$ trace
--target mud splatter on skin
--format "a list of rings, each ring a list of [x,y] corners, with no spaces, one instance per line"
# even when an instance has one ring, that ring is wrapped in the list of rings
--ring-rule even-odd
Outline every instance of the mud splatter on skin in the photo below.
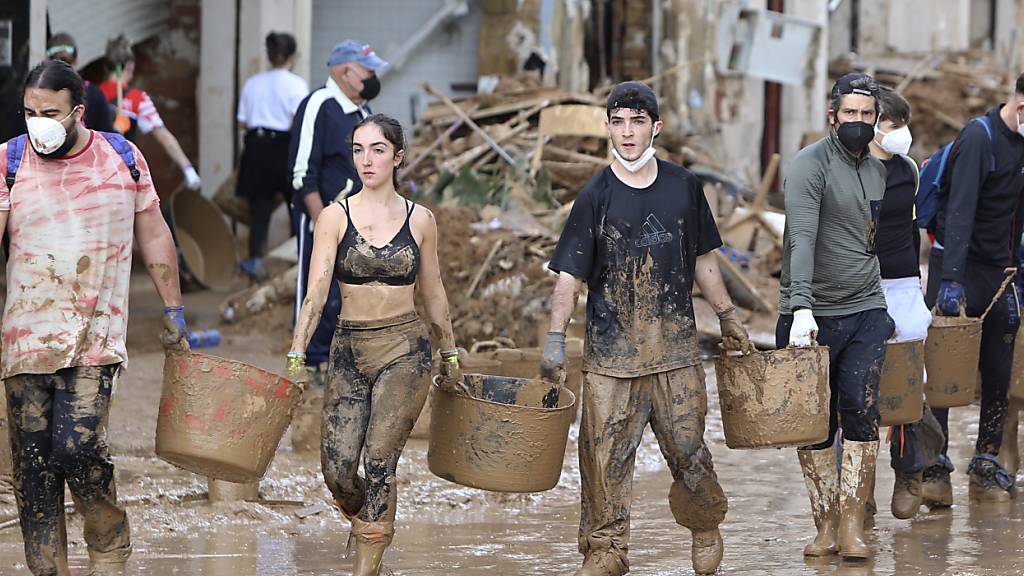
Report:
[[[147,265],[147,269],[158,278],[162,283],[167,284],[171,282],[174,278],[174,272],[171,266],[161,263],[153,263]]]
[[[77,262],[76,270],[77,274],[81,275],[81,274],[89,269],[91,265],[91,261],[88,255],[83,255]]]

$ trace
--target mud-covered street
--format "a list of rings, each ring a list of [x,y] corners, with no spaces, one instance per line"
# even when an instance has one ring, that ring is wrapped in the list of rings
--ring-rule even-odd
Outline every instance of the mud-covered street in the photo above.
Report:
[[[130,328],[130,366],[115,395],[109,434],[116,465],[119,497],[128,504],[134,549],[129,575],[322,575],[347,573],[346,548],[349,525],[332,506],[320,474],[318,453],[294,453],[287,434],[261,487],[263,502],[207,502],[205,480],[160,461],[152,454],[163,359],[155,333],[160,305],[145,277],[134,276]],[[706,436],[731,509],[722,528],[726,545],[721,574],[810,575],[841,574],[1003,575],[1024,573],[1024,506],[1019,499],[1008,505],[967,505],[966,470],[976,426],[976,406],[951,412],[951,455],[958,470],[953,476],[957,502],[953,509],[929,514],[925,508],[914,521],[897,521],[888,512],[893,480],[886,449],[880,456],[877,496],[879,510],[871,536],[878,552],[872,565],[841,564],[837,559],[805,564],[801,549],[813,533],[804,486],[794,450],[735,451],[725,447],[711,363],[706,364],[711,405]],[[581,560],[575,546],[579,508],[579,480],[574,425],[559,485],[549,492],[527,495],[496,494],[460,487],[433,476],[426,467],[427,441],[411,440],[399,469],[400,490],[397,535],[385,563],[395,574],[420,576],[463,575],[561,575],[573,572]],[[648,432],[637,456],[630,549],[632,575],[691,575],[688,532],[674,524],[666,499],[671,480],[652,434]],[[287,331],[259,330],[243,325],[226,329],[224,342],[214,353],[280,371]],[[0,575],[26,574],[19,529],[8,524],[0,534]],[[185,295],[191,326],[215,326],[221,294],[201,292]],[[79,515],[69,519],[69,552],[73,570],[84,573],[87,563]],[[3,496],[3,519],[14,516],[13,498]],[[287,325],[288,317],[260,318],[260,322]],[[287,306],[274,313],[287,314]]]

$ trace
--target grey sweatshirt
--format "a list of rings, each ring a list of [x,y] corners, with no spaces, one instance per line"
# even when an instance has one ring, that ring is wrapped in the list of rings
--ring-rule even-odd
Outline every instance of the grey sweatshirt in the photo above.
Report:
[[[789,166],[784,186],[786,217],[780,299],[780,314],[790,314],[798,308],[811,308],[816,316],[841,316],[874,309],[886,309],[886,304],[880,283],[880,267],[873,250],[878,211],[886,184],[886,173],[883,163],[867,154],[858,159],[840,143],[833,131],[828,136],[800,151]]]

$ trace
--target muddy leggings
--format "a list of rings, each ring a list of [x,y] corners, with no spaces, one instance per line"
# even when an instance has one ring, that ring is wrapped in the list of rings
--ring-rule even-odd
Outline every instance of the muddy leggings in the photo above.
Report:
[[[326,483],[344,514],[369,522],[395,520],[397,498],[396,471],[400,455],[427,398],[431,368],[431,346],[425,327],[413,311],[401,316],[370,322],[340,321],[334,337],[324,393],[321,456],[322,469]],[[365,478],[357,475],[361,452]]]
[[[632,479],[637,448],[649,422],[674,479],[668,495],[670,508],[677,523],[693,531],[706,531],[716,528],[724,519],[727,509],[727,501],[713,468],[711,455],[703,439],[707,402],[703,368],[697,365],[630,379],[623,379],[591,373],[584,374],[583,408],[579,439],[579,455],[582,485],[581,519],[579,533],[579,551],[586,556],[596,553],[613,553],[627,566]]]
[[[90,551],[104,553],[120,550],[127,554],[130,550],[129,525],[124,509],[117,504],[113,464],[109,456],[106,433],[112,387],[119,364],[96,367],[75,367],[44,375],[17,375],[5,380],[13,467],[13,479],[28,568],[35,576],[67,574],[66,534],[64,512],[64,482],[68,484],[77,509],[84,517],[84,537]]]
[[[817,450],[831,447],[840,425],[845,439],[862,442],[878,440],[879,415],[878,398],[881,370],[884,363],[886,342],[893,334],[896,326],[885,309],[874,309],[848,315],[833,317],[815,316],[818,327],[817,343],[829,346],[830,391],[829,438],[820,444],[805,448]],[[776,344],[780,349],[788,344],[793,315],[780,315],[776,329]]]
[[[1016,288],[1011,284],[992,308],[983,322],[979,363],[981,382],[981,403],[978,433],[975,450],[977,454],[997,455],[1001,447],[1003,430],[1008,408],[1008,395],[1016,334],[1021,322]],[[964,286],[967,303],[966,310],[968,316],[978,317],[982,315],[997,291],[1005,276],[1002,268],[981,264],[968,260]],[[934,306],[941,281],[941,274],[929,274],[925,300],[929,307]],[[948,448],[948,409],[932,409],[947,439],[942,451],[944,456]],[[942,250],[932,250],[929,260],[929,270],[942,271]]]

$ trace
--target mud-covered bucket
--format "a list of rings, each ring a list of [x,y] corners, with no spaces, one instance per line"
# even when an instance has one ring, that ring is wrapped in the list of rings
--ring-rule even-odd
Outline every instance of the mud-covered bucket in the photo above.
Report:
[[[538,379],[540,375],[540,364],[543,353],[542,348],[499,348],[491,350],[483,350],[479,345],[474,345],[473,356],[483,359],[493,360],[499,363],[496,369],[487,372],[497,375],[531,379]],[[569,389],[575,397],[579,399],[582,385],[583,340],[576,338],[566,338],[566,370],[565,387]],[[577,413],[579,410],[577,401]]]
[[[886,354],[879,387],[879,400],[880,426],[893,426],[917,422],[921,419],[923,407],[924,340],[914,340],[905,342],[890,343],[886,345]]]
[[[204,287],[216,290],[226,290],[231,288],[238,266],[238,255],[235,240],[221,210],[214,203],[197,192],[180,187],[170,198],[170,210],[172,229],[178,247],[183,275],[194,280]]]
[[[240,362],[198,353],[185,354],[169,354],[165,360],[163,385],[156,432],[156,454],[163,460],[197,474],[236,483],[256,482],[264,475],[301,396],[302,386],[280,376]]]
[[[734,449],[808,445],[820,443],[828,438],[829,426],[829,369],[828,346],[814,346],[803,348],[788,348],[771,351],[757,351],[742,355],[725,354],[714,357],[723,424],[727,446]]]
[[[1024,402],[1024,325],[1018,331],[1016,336],[1010,382],[1009,397],[1014,400]]]
[[[444,479],[466,486],[500,492],[538,492],[553,488],[560,479],[569,427],[575,416],[575,397],[571,391],[540,380],[473,374],[466,374],[464,379],[471,396],[447,393],[436,382],[433,386],[432,409],[428,462],[431,472]]]
[[[974,402],[980,351],[982,319],[963,316],[934,316],[925,344],[925,362],[927,377],[925,384],[925,390],[928,403],[932,408],[945,408],[967,406]]]

